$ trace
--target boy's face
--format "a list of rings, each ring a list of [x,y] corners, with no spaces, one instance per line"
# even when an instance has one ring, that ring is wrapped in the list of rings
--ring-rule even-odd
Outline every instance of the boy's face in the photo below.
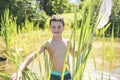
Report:
[[[63,22],[57,21],[51,21],[50,29],[54,37],[55,36],[61,36],[62,32],[64,31],[64,27],[62,23]]]

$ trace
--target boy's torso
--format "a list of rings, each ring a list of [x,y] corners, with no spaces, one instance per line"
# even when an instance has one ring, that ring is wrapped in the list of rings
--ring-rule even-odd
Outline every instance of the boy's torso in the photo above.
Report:
[[[52,64],[52,69],[59,72],[62,72],[64,64],[64,62],[65,58],[68,45],[68,40],[67,39],[63,39],[61,40],[56,41],[52,40],[49,40],[48,43],[47,50],[49,54]],[[68,60],[66,64],[68,64],[69,67],[69,62]]]

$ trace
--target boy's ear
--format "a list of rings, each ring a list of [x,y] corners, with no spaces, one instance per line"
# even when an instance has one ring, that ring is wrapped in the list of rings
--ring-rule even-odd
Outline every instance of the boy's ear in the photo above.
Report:
[[[51,29],[51,26],[48,27]]]
[[[65,28],[65,26],[63,26],[63,31]]]

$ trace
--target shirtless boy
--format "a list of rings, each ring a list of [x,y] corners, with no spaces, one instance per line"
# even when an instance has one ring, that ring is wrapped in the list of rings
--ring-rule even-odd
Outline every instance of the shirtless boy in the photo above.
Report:
[[[52,67],[51,76],[50,80],[61,80],[61,75],[63,70],[64,62],[65,58],[68,45],[69,41],[70,42],[69,40],[62,37],[62,34],[64,30],[64,19],[60,16],[55,15],[51,17],[50,22],[50,29],[52,33],[53,37],[52,35],[52,39],[41,45],[40,49],[39,50],[40,55],[45,49],[47,50],[50,57],[52,63]],[[37,54],[35,53],[34,53],[30,55],[23,63],[19,68],[18,72],[18,76],[17,80],[22,80],[22,73],[29,64],[33,59],[34,58],[35,58]],[[66,69],[64,75],[64,80],[71,80],[71,75],[67,68]],[[71,43],[70,45],[69,51],[72,55],[73,53]],[[15,76],[14,74],[11,78],[11,80],[16,80],[15,77]],[[69,64],[68,59],[66,64],[69,66]]]

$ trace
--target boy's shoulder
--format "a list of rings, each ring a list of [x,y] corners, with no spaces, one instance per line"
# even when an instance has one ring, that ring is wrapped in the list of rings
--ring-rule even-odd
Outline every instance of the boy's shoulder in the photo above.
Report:
[[[63,37],[63,41],[68,42],[70,42],[70,39],[64,38]]]
[[[61,40],[65,42],[70,42],[70,39],[64,38]],[[51,44],[53,40],[51,39],[50,39],[45,43],[50,44]]]
[[[50,39],[46,41],[44,45],[45,45],[46,48],[48,48],[52,46],[53,44],[52,45],[53,41],[54,40]],[[64,38],[62,40],[63,42],[68,44],[70,41],[70,39]]]
[[[50,46],[48,45],[52,44],[52,39],[50,39],[46,41],[45,44],[46,46]]]

